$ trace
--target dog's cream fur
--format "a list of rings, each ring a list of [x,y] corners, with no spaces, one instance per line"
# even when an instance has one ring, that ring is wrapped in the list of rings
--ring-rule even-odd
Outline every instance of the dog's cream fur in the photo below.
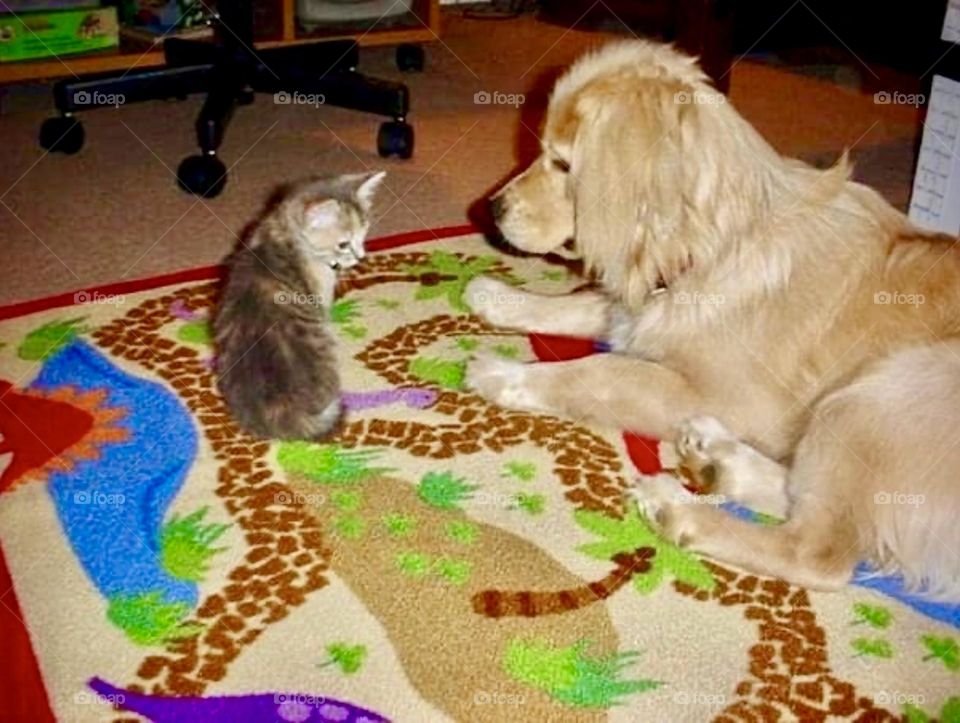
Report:
[[[826,171],[781,156],[710,86],[693,60],[664,45],[635,41],[613,44],[581,59],[557,83],[549,105],[540,158],[497,195],[498,224],[509,242],[522,250],[546,254],[569,240],[605,289],[557,299],[517,291],[489,278],[476,279],[467,289],[468,304],[491,324],[538,332],[609,337],[617,352],[560,363],[524,365],[494,358],[477,358],[468,367],[467,384],[494,402],[538,412],[558,414],[676,440],[686,468],[711,489],[788,517],[781,526],[753,525],[685,498],[677,485],[662,478],[640,480],[635,495],[670,538],[720,560],[812,587],[830,589],[846,584],[858,559],[871,558],[884,570],[900,570],[910,585],[933,596],[960,600],[960,310],[960,256],[953,238],[921,231],[871,189],[850,180],[846,157]]]

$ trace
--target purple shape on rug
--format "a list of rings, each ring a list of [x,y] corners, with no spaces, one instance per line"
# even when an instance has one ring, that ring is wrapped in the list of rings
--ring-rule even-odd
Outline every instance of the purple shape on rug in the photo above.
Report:
[[[172,302],[169,308],[169,313],[175,318],[185,321],[197,321],[205,318],[204,315],[186,308],[186,307],[183,301],[179,299],[173,302]]]
[[[95,676],[87,685],[106,701],[124,710],[139,714],[156,723],[181,723],[185,721],[203,721],[207,723],[257,723],[280,720],[292,723],[322,722],[327,723],[381,723],[389,720],[374,712],[343,701],[316,695],[289,693],[264,693],[244,695],[200,697],[181,697],[139,694],[118,688]]]
[[[601,340],[594,340],[594,348],[596,352],[601,353],[609,353],[612,349],[611,343]]]
[[[357,411],[385,406],[396,403],[401,402],[412,408],[421,409],[429,407],[436,401],[437,394],[434,390],[414,388],[405,388],[401,389],[392,389],[369,392],[344,392],[341,397],[345,408],[350,411]]]

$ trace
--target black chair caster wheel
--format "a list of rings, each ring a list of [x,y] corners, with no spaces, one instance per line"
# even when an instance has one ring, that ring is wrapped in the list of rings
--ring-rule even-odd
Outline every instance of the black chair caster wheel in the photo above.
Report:
[[[423,72],[425,61],[425,54],[423,49],[420,45],[402,44],[396,48],[396,64],[400,71],[407,72]]]
[[[180,188],[192,194],[207,198],[213,198],[220,194],[227,182],[227,170],[223,163],[214,155],[198,155],[185,158],[177,169],[177,180]]]
[[[39,142],[42,148],[51,152],[60,152],[68,155],[77,153],[83,146],[85,138],[85,133],[82,123],[73,117],[57,117],[46,119],[41,126],[39,136]]]
[[[414,146],[414,135],[412,126],[402,121],[391,121],[382,123],[379,129],[377,140],[378,155],[385,158],[395,155],[403,159],[412,158]]]

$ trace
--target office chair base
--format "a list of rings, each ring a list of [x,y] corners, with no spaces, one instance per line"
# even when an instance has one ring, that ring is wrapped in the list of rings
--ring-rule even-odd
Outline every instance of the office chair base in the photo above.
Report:
[[[84,128],[81,122],[70,116],[61,116],[47,119],[42,123],[39,134],[39,142],[42,148],[50,152],[58,152],[70,155],[77,153],[83,146],[85,138]]]
[[[184,159],[179,166],[177,172],[177,180],[180,188],[192,194],[206,198],[213,198],[220,194],[226,184],[227,178],[227,167],[213,154],[190,156]]]
[[[386,158],[394,155],[402,159],[408,159],[412,157],[414,145],[414,135],[412,127],[401,119],[382,123],[378,131],[377,144],[379,156]]]
[[[84,141],[83,127],[72,114],[101,107],[116,107],[134,102],[182,97],[200,92],[207,95],[194,126],[200,154],[186,158],[179,167],[177,178],[180,188],[208,199],[220,194],[226,182],[226,168],[216,156],[236,107],[253,103],[255,93],[270,96],[274,104],[287,105],[308,104],[337,106],[388,117],[377,134],[377,150],[382,157],[410,158],[414,152],[413,129],[405,120],[409,110],[409,91],[405,85],[366,76],[355,71],[359,58],[359,47],[354,41],[330,41],[252,51],[249,47],[225,47],[203,41],[170,38],[164,44],[166,67],[133,69],[121,74],[100,74],[62,80],[53,87],[55,103],[62,116],[44,121],[39,138],[44,149],[70,154],[79,151]],[[412,71],[422,66],[422,50],[415,45],[397,54]]]

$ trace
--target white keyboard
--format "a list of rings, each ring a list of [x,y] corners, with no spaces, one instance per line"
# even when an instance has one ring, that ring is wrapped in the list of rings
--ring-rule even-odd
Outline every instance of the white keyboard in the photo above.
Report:
[[[935,74],[933,81],[914,183],[909,212],[910,219],[919,226],[953,235],[960,235],[960,82]],[[956,0],[952,0],[951,5],[953,11]]]

